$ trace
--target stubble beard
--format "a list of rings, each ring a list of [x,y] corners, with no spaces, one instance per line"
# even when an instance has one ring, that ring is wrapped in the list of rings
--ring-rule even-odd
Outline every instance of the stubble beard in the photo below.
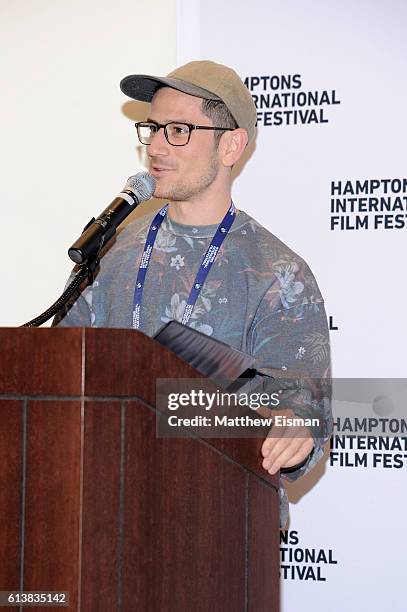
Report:
[[[167,199],[174,202],[179,201],[184,202],[192,199],[210,187],[218,175],[219,169],[219,163],[215,155],[213,155],[208,164],[205,174],[201,176],[198,180],[193,183],[186,183],[180,180],[169,187],[161,189],[161,188],[158,180],[157,185],[154,193],[154,197],[162,199]]]

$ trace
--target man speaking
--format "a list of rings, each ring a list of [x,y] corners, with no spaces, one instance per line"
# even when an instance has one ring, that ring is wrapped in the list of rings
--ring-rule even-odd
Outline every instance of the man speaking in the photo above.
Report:
[[[132,99],[152,102],[146,121],[136,123],[138,138],[147,148],[150,174],[156,179],[155,197],[165,200],[167,204],[158,214],[150,214],[131,222],[118,234],[115,244],[105,253],[94,281],[59,317],[58,324],[63,326],[132,327],[152,336],[170,320],[175,320],[254,356],[265,388],[270,377],[283,377],[292,372],[306,382],[300,391],[288,394],[287,405],[281,405],[280,414],[318,416],[330,423],[330,403],[315,391],[315,381],[327,380],[329,375],[329,338],[323,299],[309,267],[299,256],[242,210],[231,198],[232,169],[255,136],[256,108],[247,87],[231,68],[209,61],[195,61],[180,67],[165,77],[142,75],[126,76],[121,83],[121,90]],[[316,437],[305,427],[282,427],[280,436],[267,438],[262,445],[263,468],[273,475],[280,469],[288,479],[294,479],[309,471],[321,457],[326,436]],[[281,525],[286,523],[288,504],[282,488]],[[264,206],[272,206],[267,194],[264,189]]]

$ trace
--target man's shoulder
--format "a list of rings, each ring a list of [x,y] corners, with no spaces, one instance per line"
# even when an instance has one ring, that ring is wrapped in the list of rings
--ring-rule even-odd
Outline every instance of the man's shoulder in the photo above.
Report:
[[[154,217],[157,213],[157,210],[153,209],[146,212],[145,214],[136,216],[135,219],[132,214],[120,228],[117,233],[114,240],[110,243],[103,255],[105,262],[118,256],[125,251],[134,251],[144,246],[149,228]]]
[[[262,261],[267,257],[271,257],[273,262],[284,261],[295,261],[302,265],[309,266],[301,256],[274,234],[259,222],[244,211],[240,211],[238,216],[239,220],[238,230],[240,230],[240,234],[244,235],[250,243],[250,247],[256,255],[260,254]]]
[[[238,230],[240,235],[247,239],[246,255],[250,260],[250,268],[261,277],[268,278],[269,285],[275,287],[276,283],[283,289],[288,286],[294,287],[303,295],[312,295],[318,302],[323,300],[315,277],[309,265],[305,259],[259,222],[244,211],[240,211],[238,217],[240,217]]]
[[[159,209],[153,209],[145,212],[144,214],[135,216],[131,215],[129,219],[123,225],[120,229],[117,235],[117,241],[121,243],[132,242],[137,238],[140,242],[144,237],[144,242],[151,224],[151,223]]]

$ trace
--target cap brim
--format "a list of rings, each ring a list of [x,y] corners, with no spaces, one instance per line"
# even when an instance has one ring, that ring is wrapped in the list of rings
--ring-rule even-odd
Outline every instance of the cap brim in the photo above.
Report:
[[[134,99],[141,101],[150,102],[158,89],[163,86],[167,86],[187,94],[206,99],[221,100],[217,95],[193,84],[179,79],[167,77],[157,77],[149,75],[129,75],[120,81],[120,87],[124,94]]]

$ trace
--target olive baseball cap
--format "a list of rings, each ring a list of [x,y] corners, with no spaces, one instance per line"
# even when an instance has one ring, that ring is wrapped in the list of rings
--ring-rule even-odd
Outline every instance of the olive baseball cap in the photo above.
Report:
[[[121,90],[128,96],[137,100],[150,102],[155,92],[162,86],[166,86],[194,96],[206,99],[223,101],[231,113],[239,127],[243,128],[247,131],[249,143],[254,139],[257,120],[257,114],[255,105],[250,92],[236,72],[227,66],[210,61],[192,61],[172,71],[165,77],[160,77],[142,74],[138,75],[130,75],[122,79],[120,86]]]

